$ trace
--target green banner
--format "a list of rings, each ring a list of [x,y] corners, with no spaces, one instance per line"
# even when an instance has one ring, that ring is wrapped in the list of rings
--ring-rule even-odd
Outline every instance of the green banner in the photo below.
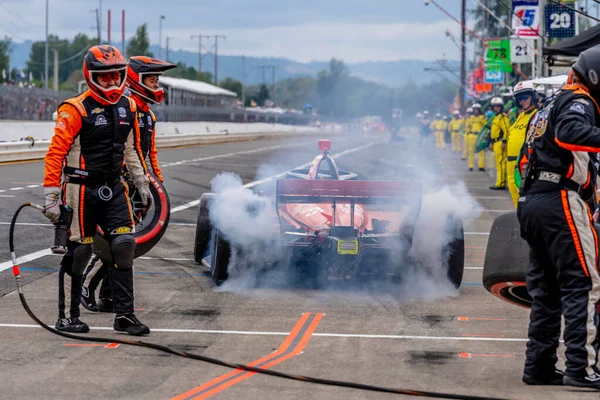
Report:
[[[487,71],[491,71],[512,72],[513,70],[510,59],[511,51],[509,39],[504,39],[500,40],[490,40],[486,41],[486,45],[485,62]]]

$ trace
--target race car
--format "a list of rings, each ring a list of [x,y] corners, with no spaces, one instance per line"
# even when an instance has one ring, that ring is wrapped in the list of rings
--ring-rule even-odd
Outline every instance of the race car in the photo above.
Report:
[[[337,166],[328,153],[331,147],[329,140],[320,140],[318,144],[321,152],[312,162],[309,168],[288,171],[285,176],[274,182],[274,196],[264,195],[238,204],[244,211],[229,209],[217,211],[235,194],[207,193],[202,195],[198,214],[194,250],[195,261],[208,267],[215,283],[219,285],[229,278],[232,259],[244,261],[255,259],[250,254],[276,254],[279,259],[263,256],[261,261],[267,258],[271,267],[281,263],[284,257],[303,280],[318,286],[329,278],[351,279],[364,275],[383,277],[401,273],[404,266],[418,262],[410,253],[415,229],[421,209],[423,187],[419,181],[379,181],[359,180],[356,173],[338,170]],[[451,238],[440,246],[437,258],[444,270],[444,274],[457,289],[461,285],[464,266],[464,237],[462,220],[450,214],[443,223],[445,231],[434,233]],[[247,214],[256,221],[256,232],[247,232],[248,236],[256,235],[269,239],[261,241],[242,240],[229,232]],[[264,268],[264,265],[245,265],[249,268]],[[272,252],[275,246],[281,251]]]

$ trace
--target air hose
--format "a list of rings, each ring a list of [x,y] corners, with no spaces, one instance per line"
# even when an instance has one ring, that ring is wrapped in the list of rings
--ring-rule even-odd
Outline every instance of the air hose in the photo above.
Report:
[[[468,395],[463,395],[396,388],[390,388],[358,383],[341,381],[291,374],[229,362],[184,351],[180,351],[163,345],[135,340],[129,340],[78,335],[71,334],[59,331],[44,323],[36,316],[30,308],[24,295],[17,258],[14,248],[14,230],[19,213],[27,206],[43,212],[43,207],[26,201],[18,208],[12,219],[9,232],[9,246],[13,265],[12,270],[16,281],[19,298],[23,307],[32,320],[46,330],[56,335],[70,339],[100,343],[116,343],[153,349],[181,357],[200,361],[228,368],[242,370],[276,377],[291,380],[324,385],[357,389],[367,391],[380,392],[410,396],[436,398],[471,400],[508,400],[499,398]]]

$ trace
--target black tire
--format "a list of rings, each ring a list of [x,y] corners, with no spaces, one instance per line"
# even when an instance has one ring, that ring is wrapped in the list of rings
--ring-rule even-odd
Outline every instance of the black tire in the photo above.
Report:
[[[194,259],[196,263],[200,264],[202,263],[202,259],[209,245],[212,233],[212,227],[209,215],[209,203],[214,200],[215,195],[211,193],[206,193],[201,196],[196,228],[194,248]]]
[[[141,199],[133,184],[128,184],[130,189],[129,194],[135,221],[136,223],[134,236],[136,240],[135,258],[142,256],[152,249],[160,240],[166,231],[170,220],[170,202],[168,194],[162,182],[154,175],[150,172],[149,176],[150,182],[150,190],[152,194],[152,204],[148,208],[144,210],[141,205]],[[109,260],[112,259],[112,253],[107,241],[104,239],[102,230],[98,227],[94,241],[94,251],[100,258]]]
[[[464,231],[462,221],[460,218],[453,216],[449,216],[447,222],[447,233],[452,239],[442,250],[442,255],[443,265],[446,270],[447,277],[455,287],[458,289],[461,285],[464,272],[464,254],[465,250],[464,241]]]
[[[213,246],[210,263],[211,267],[212,278],[216,285],[221,285],[228,277],[228,267],[231,256],[231,245],[225,240],[217,229],[213,229]]]
[[[531,308],[531,298],[526,287],[526,276],[529,259],[529,246],[520,236],[520,228],[516,211],[501,215],[495,219],[491,229],[486,252],[483,273],[483,283],[485,288],[496,297],[513,304],[526,308]]]

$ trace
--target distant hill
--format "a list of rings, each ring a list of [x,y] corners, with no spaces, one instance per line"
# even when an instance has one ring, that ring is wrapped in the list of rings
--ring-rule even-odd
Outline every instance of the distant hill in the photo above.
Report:
[[[425,67],[436,67],[437,63],[420,60],[400,60],[396,61],[373,61],[353,63],[347,63],[350,73],[359,78],[391,86],[400,86],[411,79],[417,82],[430,82],[440,79],[437,74],[424,71]],[[314,61],[307,63],[303,63],[284,58],[272,58],[247,56],[245,63],[245,84],[257,84],[262,82],[263,74],[260,65],[276,66],[275,79],[278,80],[305,75],[316,76],[319,71],[328,68],[328,61]],[[227,55],[218,55],[219,80],[229,76],[242,81],[243,76],[241,56]],[[22,43],[14,43],[11,55],[11,67],[22,69],[26,67],[26,63],[29,58],[32,42],[26,41]],[[186,51],[175,50],[169,52],[169,60],[173,62],[182,62],[198,69],[198,54]],[[214,72],[214,58],[212,54],[208,54],[203,57],[202,66],[203,71]],[[271,84],[273,72],[269,69],[264,72],[266,82]],[[154,45],[150,47],[155,56],[159,56],[158,46]],[[448,65],[452,67],[459,67],[458,61],[449,61]],[[167,55],[164,48],[162,54],[163,58]],[[454,79],[450,74],[446,74],[450,79]]]

